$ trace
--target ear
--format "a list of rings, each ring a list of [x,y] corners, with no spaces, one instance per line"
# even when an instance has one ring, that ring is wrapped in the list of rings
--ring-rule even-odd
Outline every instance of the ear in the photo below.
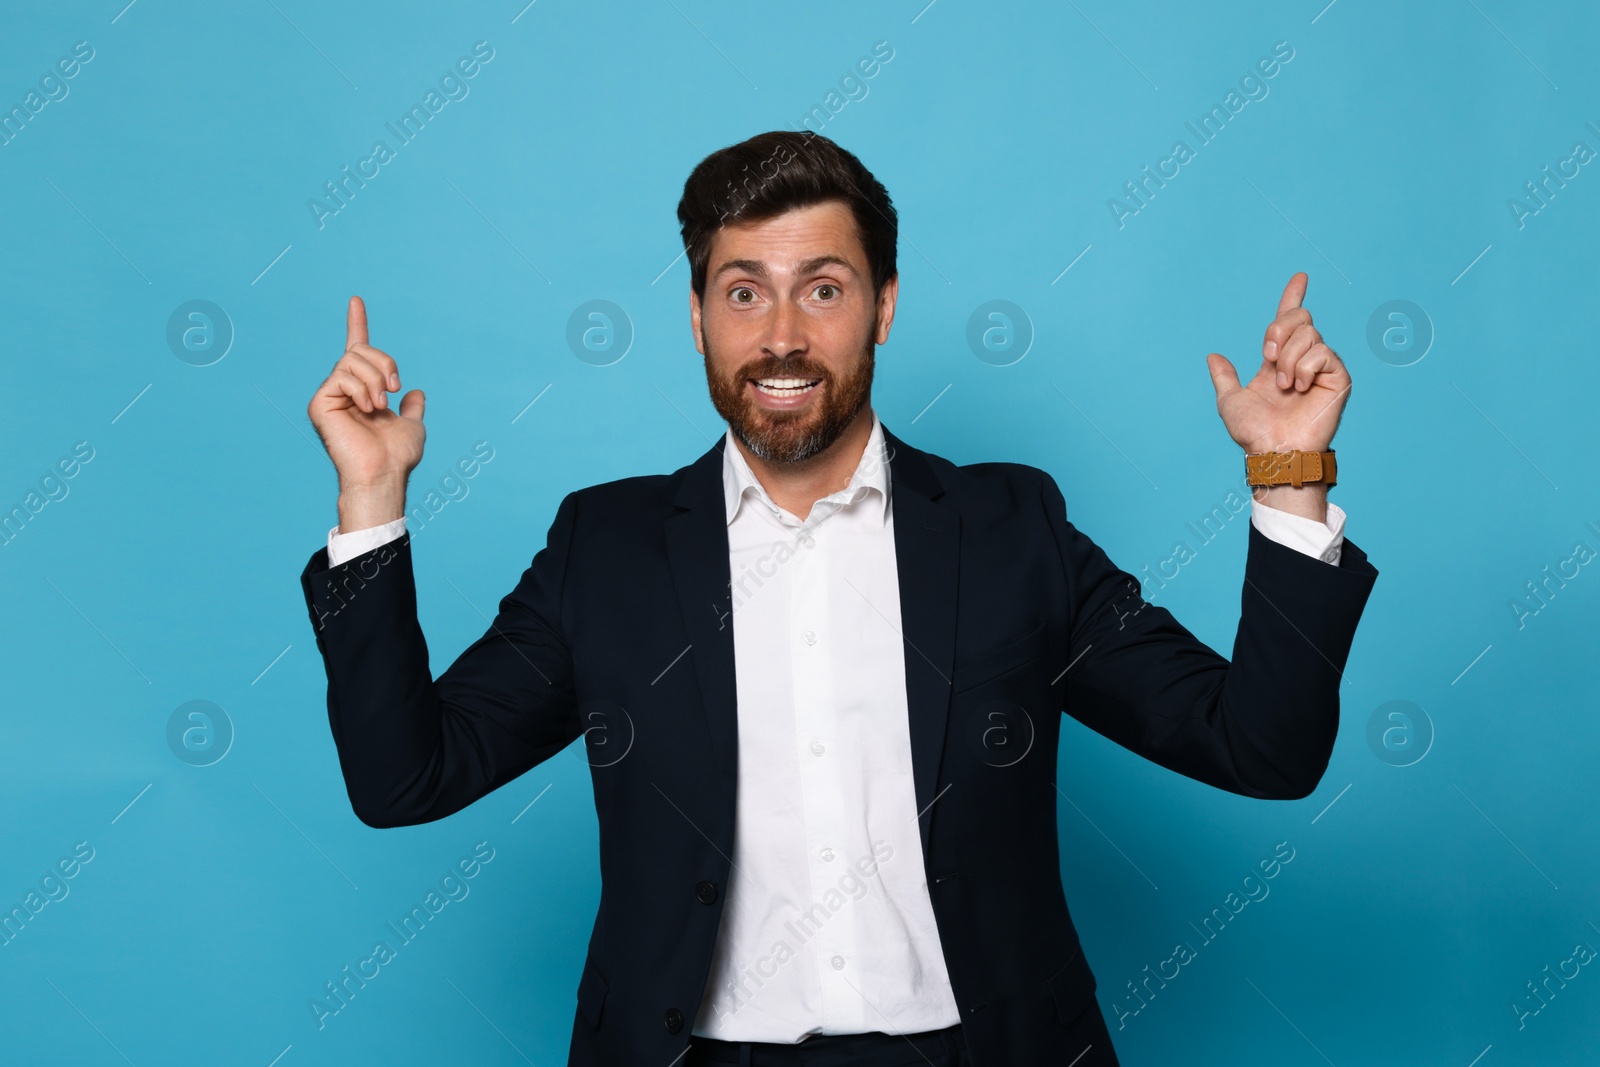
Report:
[[[893,321],[898,291],[898,275],[894,275],[886,282],[877,300],[877,330],[874,342],[880,346],[887,342]]]
[[[690,293],[691,328],[696,348],[701,355],[705,355],[702,326],[702,313],[700,297],[691,286]]]

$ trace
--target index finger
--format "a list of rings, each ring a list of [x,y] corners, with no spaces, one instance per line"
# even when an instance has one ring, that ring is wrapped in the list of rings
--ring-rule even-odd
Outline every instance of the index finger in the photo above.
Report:
[[[347,350],[356,344],[368,342],[368,327],[366,310],[362,298],[358,296],[352,296],[347,309]]]
[[[1287,311],[1301,306],[1308,286],[1308,276],[1303,272],[1297,272],[1289,281],[1284,290],[1277,309],[1277,316],[1281,316]]]

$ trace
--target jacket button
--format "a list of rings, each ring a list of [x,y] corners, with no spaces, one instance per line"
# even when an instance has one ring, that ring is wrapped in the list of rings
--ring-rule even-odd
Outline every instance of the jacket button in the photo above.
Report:
[[[684,1019],[681,1011],[675,1008],[670,1008],[665,1012],[664,1019],[664,1025],[669,1033],[676,1034],[682,1029]]]
[[[696,896],[701,903],[708,905],[713,904],[717,897],[717,888],[714,882],[708,881],[700,881],[696,887]]]

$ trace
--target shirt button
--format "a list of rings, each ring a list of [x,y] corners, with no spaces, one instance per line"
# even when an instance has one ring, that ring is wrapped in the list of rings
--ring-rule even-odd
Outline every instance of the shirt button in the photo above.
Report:
[[[813,742],[811,746],[811,750],[814,755],[819,757],[823,755],[825,750],[824,746],[819,742]]]
[[[815,547],[815,541],[812,535],[808,533],[801,537],[800,542],[804,547],[809,549]]]
[[[839,955],[836,955],[832,957],[831,963],[835,970],[841,970],[846,965],[843,957]]]
[[[803,635],[805,640],[808,645],[813,645],[817,642],[817,637],[814,631],[810,630],[806,630]]]
[[[824,861],[831,862],[835,857],[835,852],[830,848],[824,848],[821,852],[821,856]]]

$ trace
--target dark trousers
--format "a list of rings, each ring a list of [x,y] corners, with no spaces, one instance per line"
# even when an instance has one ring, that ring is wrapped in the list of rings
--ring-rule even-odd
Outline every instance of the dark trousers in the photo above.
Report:
[[[728,1042],[693,1036],[683,1067],[710,1067],[727,1064],[742,1067],[973,1067],[959,1024],[946,1030],[904,1035],[891,1035],[879,1032],[847,1035],[815,1035],[797,1044]],[[1072,1027],[1068,1046],[1063,1053],[1062,1067],[1119,1067],[1104,1018],[1096,1006],[1092,1005]]]
[[[814,1035],[796,1044],[753,1042],[728,1042],[693,1036],[684,1067],[709,1067],[726,1064],[741,1067],[936,1067],[970,1067],[959,1025],[948,1029],[914,1034],[892,1035],[880,1032],[844,1035]]]

